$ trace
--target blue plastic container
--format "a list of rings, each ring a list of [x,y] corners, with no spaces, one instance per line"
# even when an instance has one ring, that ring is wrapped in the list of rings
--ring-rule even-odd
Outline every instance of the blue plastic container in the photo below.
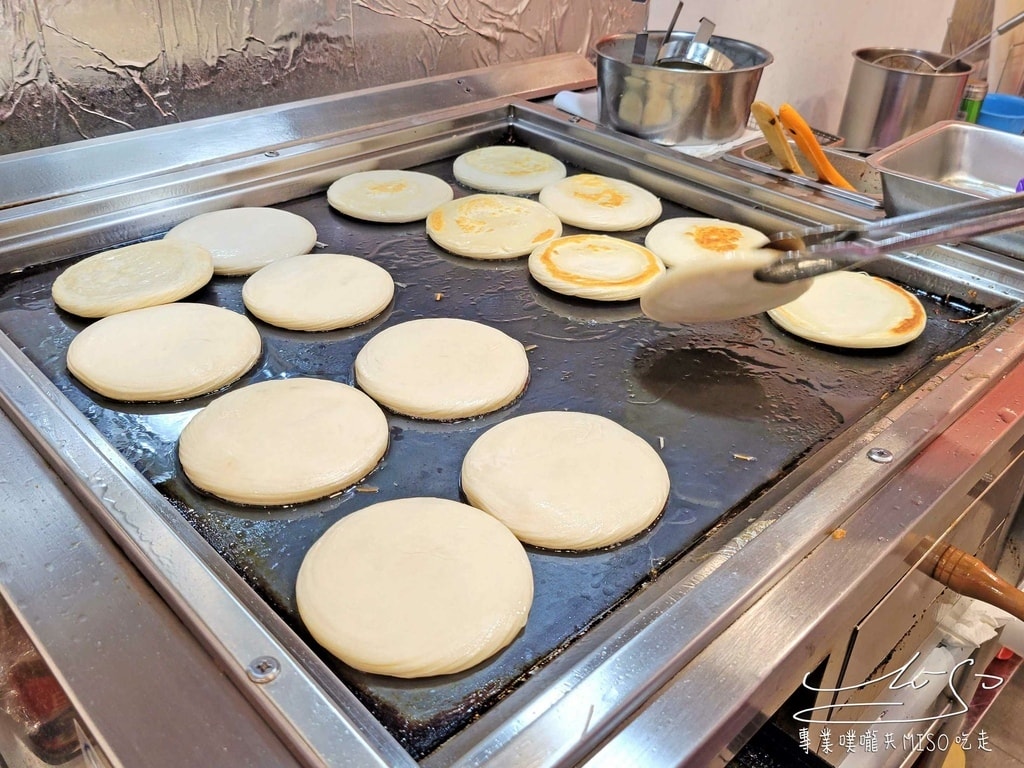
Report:
[[[981,106],[977,122],[981,125],[1016,134],[1024,134],[1024,98],[1019,96],[1000,93],[989,93],[985,98]]]

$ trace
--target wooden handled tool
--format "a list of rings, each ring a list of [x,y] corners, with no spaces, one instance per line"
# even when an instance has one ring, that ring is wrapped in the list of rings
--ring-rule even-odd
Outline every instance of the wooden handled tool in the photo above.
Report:
[[[778,161],[782,170],[796,173],[802,175],[806,175],[797,160],[781,124],[773,108],[763,101],[755,101],[751,106],[751,113],[754,117],[772,152]]]
[[[1024,593],[1000,577],[980,560],[951,545],[938,554],[938,559],[930,575],[939,582],[962,595],[980,600],[1003,610],[1024,622]]]
[[[853,191],[857,191],[832,165],[824,153],[809,126],[800,114],[790,104],[783,104],[779,109],[779,119],[786,130],[792,137],[801,151],[813,164],[820,180],[834,186]]]

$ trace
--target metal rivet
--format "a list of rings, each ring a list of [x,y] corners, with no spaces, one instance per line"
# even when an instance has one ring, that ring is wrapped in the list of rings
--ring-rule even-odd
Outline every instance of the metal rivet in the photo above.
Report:
[[[872,448],[867,451],[867,456],[871,461],[882,464],[892,463],[894,456],[892,452],[883,448]]]
[[[274,158],[279,156],[279,152],[275,150],[271,150],[264,153],[266,157]]]
[[[276,658],[269,656],[260,656],[250,662],[246,670],[249,678],[254,682],[260,684],[268,683],[274,680],[278,675],[280,671],[280,664]]]

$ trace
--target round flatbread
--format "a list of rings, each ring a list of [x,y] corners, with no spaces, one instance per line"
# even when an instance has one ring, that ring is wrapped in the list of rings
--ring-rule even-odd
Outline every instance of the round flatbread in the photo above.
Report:
[[[282,328],[304,331],[323,331],[354,326],[370,320],[384,310],[390,303],[394,294],[394,281],[386,270],[369,261],[350,255],[316,253],[293,256],[273,262],[250,276],[243,286],[242,297],[247,309],[263,321]]]
[[[453,172],[456,179],[467,186],[481,191],[510,194],[531,194],[539,192],[545,186],[563,179],[566,175],[566,167],[551,155],[524,147],[508,145],[499,145],[476,149],[458,156],[453,163]]]
[[[761,232],[750,227],[717,219],[689,217],[664,220],[654,225],[645,237],[644,245],[651,250],[670,268],[691,261],[726,257],[733,252],[761,248],[769,242],[769,238]]]
[[[537,248],[531,253],[528,264],[531,275],[544,286],[561,294],[603,301],[624,301],[638,298],[645,289],[665,271],[665,267],[655,254],[647,248],[619,238],[606,235],[581,234],[559,238]]]
[[[452,199],[454,194],[450,185],[442,179],[425,173],[403,170],[374,170],[354,173],[335,181],[327,190],[327,198],[331,207],[346,215],[363,220],[387,223],[400,223],[422,220],[436,207]]]
[[[455,501],[435,498],[409,498],[379,503],[345,516],[326,531],[307,552],[299,571],[296,584],[297,607],[303,623],[318,643],[347,664],[365,672],[412,678],[461,672],[485,660],[509,644],[526,624],[533,597],[532,569],[524,549],[508,529],[486,513]]]
[[[489,429],[470,447],[462,466],[462,488],[469,502],[497,517],[523,542],[551,549],[587,550],[617,544],[647,529],[659,515],[667,502],[670,482],[667,469],[656,451],[640,437],[607,418],[589,413],[554,411],[517,416]]]
[[[387,419],[379,407],[363,393],[343,383],[309,378],[269,380],[237,389],[219,397],[193,417],[181,434],[178,450],[184,472],[193,484],[217,497],[242,504],[268,506],[292,504],[329,496],[363,479],[375,467],[387,449],[389,434]]]
[[[209,251],[198,245],[157,239],[95,254],[70,266],[57,277],[52,288],[53,301],[63,310],[82,317],[103,317],[124,311],[173,302],[192,294],[208,283],[213,274],[213,260]]]
[[[813,342],[846,348],[884,348],[903,345],[917,338],[925,330],[927,317],[921,302],[912,294],[887,280],[859,272],[839,271],[814,277],[807,291],[790,303],[769,310],[768,315],[777,324],[788,332]]]
[[[480,194],[456,199],[437,208],[427,217],[426,232],[432,240],[447,251],[469,258],[490,260],[514,258],[528,254],[539,245],[559,236],[562,230],[562,223],[556,215],[536,201],[506,195]]]
[[[512,402],[525,390],[529,376],[529,364],[523,344],[498,330],[474,321],[449,318],[426,318],[395,325],[377,334],[364,346],[355,359],[355,375],[357,384],[378,402],[396,412],[418,418],[437,420],[450,420],[481,415],[498,409]]]
[[[806,279],[787,283],[770,283],[757,280],[754,272],[780,258],[783,253],[770,249],[736,252],[727,259],[689,262],[674,267],[649,285],[640,296],[641,310],[651,319],[665,323],[682,324],[726,321],[757,314],[794,300],[810,287],[810,280]]]
[[[67,353],[67,365],[73,375],[92,390],[111,399],[134,402],[163,402],[184,399],[215,391],[236,380],[254,365],[261,352],[261,340],[258,330],[245,316],[227,309],[203,304],[174,303],[127,311],[106,317],[87,327],[72,340]]]
[[[249,275],[274,260],[309,252],[316,243],[317,235],[314,226],[301,216],[278,209],[262,207],[242,207],[200,214],[177,225],[167,232],[165,239],[195,243],[207,249],[213,256],[214,273],[224,275]]]
[[[584,173],[568,177],[540,190],[539,201],[555,213],[565,224],[597,231],[622,231],[636,229],[647,225],[658,219],[662,212],[661,202],[656,196],[633,183],[605,176]]]

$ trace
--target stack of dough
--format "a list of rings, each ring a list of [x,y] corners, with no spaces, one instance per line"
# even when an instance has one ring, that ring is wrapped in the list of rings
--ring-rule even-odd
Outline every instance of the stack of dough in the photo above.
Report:
[[[641,438],[603,416],[585,413],[554,411],[529,414],[510,419],[486,431],[470,448],[462,465],[462,488],[469,502],[497,517],[524,542],[545,548],[585,550],[617,544],[639,533],[652,524],[667,503],[670,475],[655,450]]]
[[[99,253],[74,264],[60,274],[53,284],[52,295],[56,305],[67,312],[84,317],[105,317],[119,312],[173,302],[194,293],[208,283],[213,274],[213,260],[209,251],[198,245],[165,240],[140,243]]]
[[[565,224],[597,231],[620,231],[636,229],[647,225],[658,219],[662,212],[661,202],[655,195],[630,182],[600,175],[584,173],[568,177],[542,189],[539,195],[540,202],[554,212]]]
[[[484,512],[458,502],[435,498],[410,498],[379,503],[347,515],[328,529],[306,554],[297,576],[296,595],[300,617],[315,640],[348,665],[366,672],[411,678],[456,673],[482,662],[509,644],[526,624],[533,597],[533,581],[530,563],[522,546],[505,526]]]
[[[317,253],[294,256],[276,261],[262,268],[246,280],[242,294],[247,309],[263,321],[284,328],[303,331],[323,331],[358,325],[376,316],[390,304],[394,293],[394,282],[387,271],[372,262],[350,255]]]
[[[477,259],[509,259],[529,254],[535,247],[561,235],[562,223],[556,215],[539,203],[528,199],[496,194],[479,194],[456,199],[437,208],[427,217],[426,230],[430,238],[441,247],[460,256]]]
[[[346,384],[311,378],[269,380],[237,389],[221,396],[194,416],[182,432],[179,443],[179,456],[184,472],[193,484],[217,497],[242,504],[268,506],[292,504],[328,496],[361,480],[375,467],[387,449],[389,434],[386,416],[369,397]]]
[[[261,353],[261,340],[257,329],[246,317],[230,310],[203,304],[173,303],[123,312],[103,318],[85,329],[73,339],[66,354],[69,371],[92,390],[112,399],[124,401],[173,401],[212,392],[234,381],[253,366]]]
[[[309,252],[316,243],[317,235],[312,224],[298,215],[274,208],[242,207],[200,214],[175,226],[166,235],[164,239],[194,243],[206,248],[212,255],[214,272],[221,275],[248,275],[277,259]]]
[[[817,276],[811,280],[808,290],[790,303],[768,310],[769,317],[786,331],[813,342],[846,348],[882,348],[898,346],[916,339],[925,329],[927,317],[921,302],[912,294],[889,281],[863,273],[840,271]]]
[[[523,345],[500,331],[477,322],[451,318],[426,318],[407,322],[390,327],[374,336],[357,355],[355,362],[356,383],[378,402],[398,413],[418,418],[437,420],[451,420],[481,415],[498,409],[514,401],[525,389],[529,376],[529,363]]]
[[[769,238],[761,232],[750,227],[717,219],[690,217],[666,219],[653,226],[645,238],[645,246],[655,253],[669,268],[690,262],[710,259],[721,259],[735,252],[761,248],[769,242]]]
[[[454,194],[450,185],[441,179],[424,173],[404,170],[375,170],[354,173],[335,181],[327,190],[328,203],[336,210],[354,218],[381,223],[401,223],[422,220],[436,207],[452,199]]]
[[[508,145],[499,145],[476,149],[458,156],[453,163],[453,173],[458,181],[472,188],[483,191],[510,194],[530,194],[539,192],[545,186],[563,179],[566,175],[566,167],[551,155],[524,147]]]
[[[559,238],[537,248],[531,253],[528,264],[531,275],[544,286],[561,294],[602,301],[624,301],[638,298],[646,288],[666,270],[658,256],[646,248],[620,238],[605,235],[583,234]]]

